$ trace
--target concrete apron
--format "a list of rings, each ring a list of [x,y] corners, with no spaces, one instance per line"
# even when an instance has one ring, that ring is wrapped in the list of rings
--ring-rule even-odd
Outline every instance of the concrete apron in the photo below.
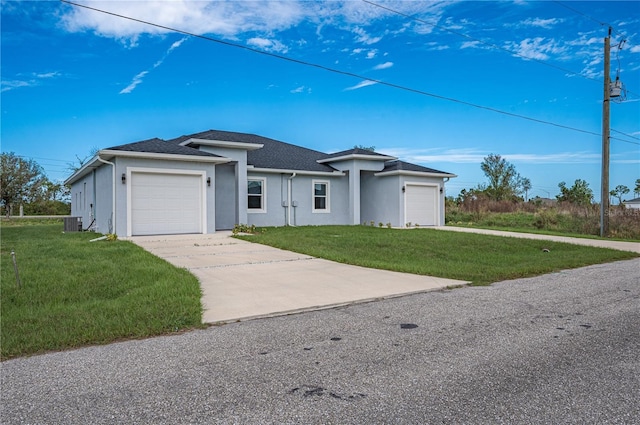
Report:
[[[204,309],[203,323],[226,322],[294,313],[435,290],[469,283],[463,281],[379,270],[342,264],[231,238],[231,232],[218,232],[210,235],[180,235],[133,237],[129,239],[146,250],[176,266],[186,268],[199,279],[203,293],[202,300]]]

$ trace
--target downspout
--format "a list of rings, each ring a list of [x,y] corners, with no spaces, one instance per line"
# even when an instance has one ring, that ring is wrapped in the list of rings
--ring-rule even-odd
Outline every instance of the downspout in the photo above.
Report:
[[[287,225],[291,227],[291,218],[292,198],[292,182],[293,178],[295,178],[297,174],[295,171],[288,179],[287,184],[288,195],[287,212]]]
[[[116,234],[116,228],[117,230],[116,223],[116,179],[115,164],[111,162],[104,160],[98,155],[97,157],[98,161],[112,166],[112,181],[113,179],[112,188],[112,218],[113,226],[112,233]]]

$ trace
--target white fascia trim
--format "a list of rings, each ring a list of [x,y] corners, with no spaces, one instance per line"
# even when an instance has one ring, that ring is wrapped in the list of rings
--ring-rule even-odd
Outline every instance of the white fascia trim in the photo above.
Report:
[[[201,139],[191,138],[179,144],[185,146],[191,144],[207,146],[218,147],[222,147],[236,149],[241,149],[249,151],[256,150],[264,147],[263,144],[250,143],[242,142],[222,141],[205,139]]]
[[[329,172],[313,171],[296,170],[286,169],[259,168],[250,168],[249,165],[247,171],[253,173],[261,173],[284,174],[291,174],[295,173],[298,175],[303,175],[326,176],[343,176],[347,175],[344,172],[338,171]]]
[[[339,162],[340,161],[361,159],[364,160],[382,161],[395,160],[399,158],[383,155],[377,155],[355,154],[343,155],[345,156],[334,157],[318,160],[316,162],[320,163]]]
[[[80,178],[87,174],[91,169],[100,167],[102,164],[98,159],[98,155],[95,155],[91,160],[84,164],[81,168],[76,171],[64,181],[64,185],[72,184]]]
[[[224,157],[217,157],[193,155],[170,154],[139,152],[108,150],[103,150],[99,152],[99,155],[121,157],[139,158],[148,159],[171,160],[179,161],[200,162],[223,163],[227,163],[232,161],[231,159]]]
[[[375,173],[374,176],[378,177],[379,176],[391,176],[396,175],[417,176],[428,177],[449,178],[454,178],[458,175],[447,173],[439,173],[423,172],[415,171],[399,170],[395,170],[391,171]]]

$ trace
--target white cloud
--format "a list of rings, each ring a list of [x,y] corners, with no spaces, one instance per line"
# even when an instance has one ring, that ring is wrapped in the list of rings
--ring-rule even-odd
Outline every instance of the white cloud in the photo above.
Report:
[[[268,52],[284,53],[288,53],[288,47],[279,41],[270,39],[257,37],[254,37],[247,40],[247,44],[250,46],[256,47]]]
[[[355,41],[359,43],[362,43],[368,45],[374,44],[379,42],[382,38],[382,36],[376,37],[370,36],[365,30],[360,27],[356,27],[351,31],[356,34]]]
[[[185,0],[165,1],[159,0],[137,1],[93,1],[83,0],[79,2],[94,8],[172,28],[180,29],[199,34],[216,34],[221,36],[232,37],[247,31],[269,31],[286,29],[298,23],[303,16],[301,3],[286,1],[257,1],[253,2],[237,1],[226,2],[218,1],[189,1]],[[70,32],[92,31],[99,35],[125,41],[134,47],[139,37],[143,34],[163,34],[171,31],[165,29],[79,7],[68,7],[61,18],[63,26]]]
[[[640,45],[634,45],[636,46],[632,46],[629,50],[630,52],[635,53],[640,53]]]
[[[538,28],[550,29],[555,25],[563,22],[563,19],[553,18],[548,19],[534,18],[530,18],[521,22],[521,25],[525,26],[540,27]]]
[[[35,78],[40,79],[54,78],[59,76],[62,75],[58,72],[47,72],[49,73],[33,74]]]
[[[8,80],[2,80],[0,84],[1,87],[0,92],[4,92],[20,88],[27,87],[31,87],[38,86],[42,84],[42,80],[50,79],[60,77],[62,74],[56,71],[55,72],[39,73],[32,73],[29,78],[22,79]],[[17,77],[21,77],[20,73]]]
[[[312,89],[304,86],[300,86],[296,88],[291,90],[290,89],[290,93],[295,94],[299,93],[303,93],[305,92],[309,94],[312,92]]]
[[[446,50],[450,48],[448,45],[445,45],[438,42],[427,42],[429,43],[425,43],[425,45],[428,51],[437,51]]]
[[[355,85],[344,89],[346,91],[356,90],[361,88],[377,84],[377,82],[369,80],[365,80]]]
[[[512,51],[521,57],[529,59],[544,60],[548,60],[551,54],[555,55],[559,55],[565,52],[567,50],[559,45],[554,39],[546,39],[542,37],[536,37],[534,38],[527,38],[517,43],[511,42],[507,44],[507,49]]]
[[[380,64],[376,65],[373,69],[375,70],[379,70],[391,68],[394,64],[393,62],[387,62]]]
[[[367,59],[372,59],[376,57],[378,51],[377,49],[373,49],[369,51],[366,56]]]
[[[167,54],[171,52],[175,49],[181,46],[184,41],[186,41],[187,37],[185,37],[173,43],[167,52]]]
[[[119,94],[128,94],[132,92],[138,85],[142,83],[144,78],[151,70],[155,69],[161,65],[166,59],[168,55],[184,43],[184,41],[189,37],[183,37],[183,38],[173,43],[165,53],[161,59],[155,62],[149,70],[143,71],[134,76],[130,84],[119,92]]]
[[[1,80],[1,92],[4,92],[19,88],[25,87],[29,87],[37,85],[37,82],[33,80],[26,81],[22,80]]]
[[[132,82],[125,88],[120,91],[119,94],[127,94],[132,92],[138,85],[142,83],[144,78],[149,72],[150,71],[143,71],[138,74],[134,76]]]
[[[463,42],[460,47],[461,49],[472,48],[478,48],[481,44],[481,42],[479,41],[465,41],[467,42]]]

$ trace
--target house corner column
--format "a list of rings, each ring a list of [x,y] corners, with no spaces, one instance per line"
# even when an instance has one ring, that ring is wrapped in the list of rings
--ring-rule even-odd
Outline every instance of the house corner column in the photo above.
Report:
[[[236,168],[237,194],[237,224],[248,224],[248,217],[247,213],[248,207],[247,187],[248,181],[246,160],[244,161],[238,161]]]
[[[360,224],[360,171],[357,167],[353,166],[349,171],[349,194],[350,192],[349,203],[351,224],[355,225]]]

